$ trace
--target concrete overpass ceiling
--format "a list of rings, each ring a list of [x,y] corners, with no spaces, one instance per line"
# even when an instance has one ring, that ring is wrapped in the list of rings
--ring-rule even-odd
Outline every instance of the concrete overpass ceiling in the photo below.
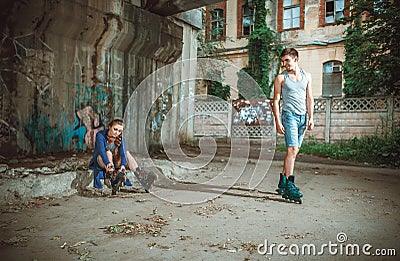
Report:
[[[226,1],[227,0],[142,0],[142,8],[156,14],[163,16],[168,16],[194,9]]]

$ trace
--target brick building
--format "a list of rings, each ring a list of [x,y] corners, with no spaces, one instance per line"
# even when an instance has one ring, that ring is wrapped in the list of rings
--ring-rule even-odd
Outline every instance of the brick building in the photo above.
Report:
[[[274,1],[266,1],[266,7],[269,11],[266,20],[269,27],[277,32],[277,37],[281,44],[287,47],[295,47],[299,52],[299,64],[312,74],[313,81],[313,92],[315,97],[335,97],[342,96],[343,81],[342,76],[342,64],[345,58],[344,53],[344,32],[347,25],[336,25],[335,21],[349,14],[344,9],[349,0],[276,0]],[[253,0],[227,0],[206,8],[206,25],[205,36],[207,41],[221,41],[225,50],[218,55],[231,61],[240,68],[247,66],[248,55],[246,47],[248,43],[247,39],[254,27],[253,15],[256,7]],[[232,92],[231,99],[237,98],[237,93]]]

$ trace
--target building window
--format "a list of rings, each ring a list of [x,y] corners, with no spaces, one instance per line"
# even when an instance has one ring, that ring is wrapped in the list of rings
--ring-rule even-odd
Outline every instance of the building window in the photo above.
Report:
[[[254,29],[254,21],[255,9],[250,7],[248,4],[247,4],[242,7],[242,36],[247,36],[251,34],[251,33]]]
[[[283,29],[300,28],[300,0],[283,0]]]
[[[342,62],[338,61],[330,61],[323,64],[323,75],[322,92],[322,96],[325,97],[341,97],[342,95]]]
[[[344,17],[344,10],[345,0],[326,0],[325,3],[325,23],[334,23],[334,22],[339,20]]]
[[[210,21],[211,23],[210,40],[214,40],[213,41],[222,39],[224,35],[224,13],[222,9],[215,9],[210,12],[211,13],[211,17]]]

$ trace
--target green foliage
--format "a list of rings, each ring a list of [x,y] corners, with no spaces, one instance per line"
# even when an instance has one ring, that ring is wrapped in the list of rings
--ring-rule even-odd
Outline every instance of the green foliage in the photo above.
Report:
[[[201,29],[203,30],[200,30],[197,36],[198,47],[197,49],[199,58],[200,57],[213,57],[224,51],[224,46],[222,41],[209,41],[206,39],[205,28]],[[202,18],[203,25],[207,24],[205,13],[203,9]]]
[[[212,95],[220,98],[224,100],[228,100],[230,97],[230,86],[228,85],[223,85],[222,83],[218,82],[214,82],[208,81],[207,83],[208,93],[206,94],[211,95]]]
[[[352,0],[349,8],[351,9],[350,16],[343,22],[353,24],[346,31],[346,40],[345,44],[346,54],[346,58],[343,64],[345,83],[343,92],[349,97],[356,97],[386,95],[400,95],[400,18],[399,14],[400,8],[400,1],[381,0],[377,1],[363,0]]]
[[[225,78],[224,73],[224,68],[213,68],[207,70],[207,74],[210,79],[218,78],[221,82],[212,81],[208,80],[204,80],[203,82],[207,87],[207,94],[215,96],[227,101],[230,97],[230,85],[224,85],[221,83]],[[222,41],[206,41],[205,36],[204,30],[201,30],[197,36],[198,44],[198,57],[203,57],[225,60],[218,57],[218,54],[224,52],[225,50],[224,46]],[[205,14],[203,11],[203,24],[206,24]]]
[[[366,162],[372,164],[396,167],[400,167],[400,128],[396,128],[393,132],[385,133],[381,135],[376,135],[350,139],[335,143],[321,143],[314,140],[305,140],[301,148],[301,152],[307,154],[336,159],[362,162]],[[281,150],[285,148],[277,148]]]
[[[231,86],[222,84],[225,80],[225,76],[224,72],[225,68],[225,64],[221,63],[222,64],[214,64],[214,68],[207,68],[205,78],[209,80],[203,80],[203,83],[206,85],[207,89],[207,93],[208,95],[212,95],[220,98],[224,100],[228,100],[230,97],[230,87]]]
[[[254,29],[248,39],[248,53],[249,61],[248,66],[243,70],[255,79],[263,91],[263,97],[268,96],[269,98],[273,85],[270,81],[270,72],[273,68],[275,63],[278,58],[277,52],[282,48],[277,43],[275,32],[268,27],[266,23],[266,19],[267,11],[265,7],[265,0],[253,0],[256,7],[254,26]],[[246,91],[240,90],[247,87],[246,85],[240,85],[240,78],[238,84],[240,94]],[[248,98],[260,98],[258,97],[245,97]]]

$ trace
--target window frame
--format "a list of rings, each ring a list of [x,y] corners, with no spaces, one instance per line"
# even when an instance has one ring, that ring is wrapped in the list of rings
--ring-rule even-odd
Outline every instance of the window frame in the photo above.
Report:
[[[213,5],[207,6],[205,10],[205,23],[206,27],[205,34],[205,42],[224,41],[226,38],[226,2],[222,2]],[[222,35],[221,33],[219,39],[212,40],[212,35],[211,37],[212,29],[212,11],[216,10],[217,9],[221,9],[223,13],[220,22],[222,22]]]
[[[242,27],[241,33],[241,37],[247,37],[251,35],[252,31],[254,31],[254,25],[255,11],[254,6],[252,9],[251,6],[247,3],[243,5],[242,4],[241,12],[242,16],[241,17],[241,29]],[[245,17],[249,17],[250,22],[250,26],[248,26],[249,30],[249,32],[250,33],[246,34],[245,33],[244,21]],[[250,13],[252,12],[254,13],[245,16],[245,8],[248,7]]]
[[[323,63],[322,66],[322,97],[341,97],[343,92],[343,62],[338,60],[330,60]],[[326,79],[329,79],[329,81],[325,82]]]
[[[325,14],[324,16],[325,20],[325,24],[330,24],[334,23],[338,21],[342,18],[344,17],[344,12],[345,0],[325,0]],[[330,11],[328,12],[327,7],[327,5],[331,2],[333,6],[332,11]],[[343,9],[339,10],[340,7],[338,7],[337,2],[341,1],[342,8]],[[331,15],[329,17],[333,17],[330,19],[334,19],[332,21],[328,21],[328,13]],[[341,13],[341,15],[337,15],[340,13]]]
[[[224,16],[225,18],[225,13],[223,9],[221,8],[216,8],[212,10],[210,10],[210,29],[208,41],[219,41],[225,38],[225,21]],[[219,15],[214,19],[213,15],[215,13]],[[216,23],[218,26],[214,28],[213,24]],[[218,30],[220,30],[220,32],[214,33]]]
[[[337,0],[320,0],[319,11],[319,27],[327,26],[330,25],[335,24],[336,20],[337,21],[335,17],[336,15],[335,8],[335,4]],[[326,19],[326,13],[327,15],[326,6],[327,2],[333,2],[333,21],[331,22],[327,22]],[[350,0],[343,0],[343,6],[342,17],[348,17],[349,15],[349,10],[345,8],[350,5]]]
[[[290,0],[291,2],[291,4],[285,6],[285,0],[283,3],[283,21],[282,26],[283,30],[299,29],[300,27],[300,15],[301,17],[300,8],[300,1],[297,2],[299,3],[293,4],[294,3],[292,2],[296,0]],[[285,27],[285,21],[289,21],[290,22],[290,26],[289,27]],[[285,13],[289,13],[286,11],[290,11],[290,18],[285,17]],[[294,13],[296,11],[298,12],[298,16],[296,16],[295,18]],[[296,20],[296,25],[294,24],[296,19],[298,19],[298,23]]]
[[[305,4],[305,0],[298,0],[298,3],[289,5],[285,5],[283,4],[287,1],[285,0],[278,0],[277,24],[277,31],[280,32],[297,30],[301,30],[304,29],[304,16]],[[299,17],[295,17],[299,19],[298,24],[293,25],[293,17],[291,20],[292,22],[291,27],[285,28],[284,27],[284,21],[285,13],[284,15],[285,10],[295,9],[293,8],[299,8]]]

